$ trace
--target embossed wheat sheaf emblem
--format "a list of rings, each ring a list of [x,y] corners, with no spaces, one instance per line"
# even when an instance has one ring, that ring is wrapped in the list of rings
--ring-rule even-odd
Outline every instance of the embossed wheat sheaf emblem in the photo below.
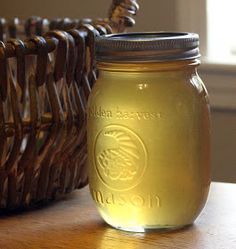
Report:
[[[143,174],[146,167],[146,163],[147,155],[145,147],[142,141],[138,135],[129,129],[123,126],[117,125],[111,125],[104,128],[98,135],[96,139],[95,145],[95,149],[94,153],[96,169],[99,176],[102,181],[110,188],[120,190],[131,188],[138,184]]]
[[[98,155],[98,159],[104,171],[105,175],[113,180],[117,180],[118,179],[123,180],[127,180],[132,179],[137,173],[137,169],[138,165],[135,165],[135,159],[139,159],[138,153],[138,149],[134,142],[133,142],[131,138],[126,132],[118,130],[112,130],[104,133],[104,136],[108,136],[114,139],[118,145],[117,147],[105,149]]]

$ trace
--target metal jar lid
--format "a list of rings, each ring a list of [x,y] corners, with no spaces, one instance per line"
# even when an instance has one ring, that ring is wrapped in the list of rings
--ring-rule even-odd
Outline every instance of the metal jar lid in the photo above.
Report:
[[[195,59],[200,57],[199,48],[199,38],[198,34],[192,33],[165,32],[149,33],[132,33],[114,34],[110,35],[100,36],[96,38],[96,57],[97,61],[110,62],[129,62],[168,61],[184,60],[191,59]]]

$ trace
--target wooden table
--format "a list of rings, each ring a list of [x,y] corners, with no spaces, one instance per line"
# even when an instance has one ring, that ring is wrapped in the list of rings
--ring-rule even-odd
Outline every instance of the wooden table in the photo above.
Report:
[[[236,249],[236,184],[212,183],[211,190],[208,202],[202,213],[193,226],[177,231],[166,233],[151,232],[146,234],[138,233],[132,233],[119,231],[109,227],[102,221],[97,212],[89,195],[87,186],[84,190],[75,191],[64,199],[49,206],[36,210],[12,216],[0,216],[0,249],[36,249],[40,248],[45,249],[76,249],[80,248],[85,249],[151,249],[227,249]]]

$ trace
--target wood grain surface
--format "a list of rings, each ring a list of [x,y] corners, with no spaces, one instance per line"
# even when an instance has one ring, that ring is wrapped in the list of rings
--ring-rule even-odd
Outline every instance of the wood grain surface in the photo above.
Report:
[[[89,195],[88,187],[82,190],[76,191],[68,196],[64,199],[43,208],[19,214],[11,215],[1,215],[0,220],[0,249],[36,249],[40,248],[45,249],[76,249],[80,248],[85,249],[114,249],[118,248],[131,249],[217,249],[236,249],[236,184],[212,183],[209,199],[205,208],[193,226],[181,230],[170,232],[150,232],[145,234],[124,232],[113,229],[104,223],[97,212],[95,207]]]

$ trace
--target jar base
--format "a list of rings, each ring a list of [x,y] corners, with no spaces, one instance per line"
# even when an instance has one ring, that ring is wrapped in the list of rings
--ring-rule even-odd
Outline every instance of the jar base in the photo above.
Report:
[[[177,226],[166,225],[162,225],[144,226],[136,226],[132,227],[116,226],[109,224],[112,227],[119,230],[130,232],[140,233],[153,232],[167,232],[182,229],[186,228],[190,226],[192,226],[192,224],[181,225]]]

